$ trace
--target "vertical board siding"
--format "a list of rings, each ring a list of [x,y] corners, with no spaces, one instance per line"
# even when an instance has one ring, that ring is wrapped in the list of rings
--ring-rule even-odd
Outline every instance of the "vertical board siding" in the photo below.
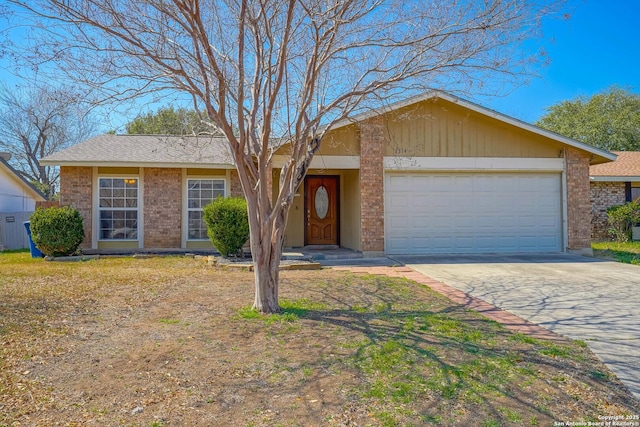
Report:
[[[29,243],[27,234],[23,222],[28,221],[32,213],[33,212],[16,212],[12,213],[4,213],[0,214],[0,250],[29,248]]]
[[[387,142],[385,156],[432,157],[525,157],[548,158],[558,157],[562,145],[536,134],[523,130],[461,107],[446,100],[428,100],[385,114],[385,135]]]

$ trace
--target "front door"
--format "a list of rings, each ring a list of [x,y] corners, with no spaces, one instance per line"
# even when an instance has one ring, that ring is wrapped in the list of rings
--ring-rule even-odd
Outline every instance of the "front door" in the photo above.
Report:
[[[305,245],[339,245],[338,199],[339,181],[339,176],[308,176],[305,180],[305,220],[306,224],[305,233]]]

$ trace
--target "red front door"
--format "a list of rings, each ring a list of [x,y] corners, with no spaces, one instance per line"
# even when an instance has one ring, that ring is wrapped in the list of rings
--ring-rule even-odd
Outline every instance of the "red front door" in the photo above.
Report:
[[[338,201],[339,177],[335,176],[308,176],[305,180],[305,218],[306,222],[305,239],[305,245],[339,245],[339,240]]]

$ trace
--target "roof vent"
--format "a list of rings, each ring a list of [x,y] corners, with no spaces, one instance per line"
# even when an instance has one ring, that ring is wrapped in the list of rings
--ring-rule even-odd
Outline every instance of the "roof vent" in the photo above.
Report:
[[[0,152],[0,158],[5,159],[3,160],[8,161],[10,160],[12,156],[11,153],[5,152]]]

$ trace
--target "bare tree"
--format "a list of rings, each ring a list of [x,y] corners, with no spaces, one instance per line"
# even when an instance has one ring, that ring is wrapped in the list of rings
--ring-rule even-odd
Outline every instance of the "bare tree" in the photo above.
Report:
[[[248,204],[251,248],[255,266],[255,309],[266,313],[278,311],[278,269],[289,208],[324,135],[334,123],[366,108],[379,106],[400,96],[431,88],[466,89],[481,84],[486,76],[516,76],[523,73],[533,58],[519,50],[521,42],[536,36],[540,18],[550,12],[549,3],[523,0],[456,1],[452,0],[121,0],[9,0],[33,17],[39,37],[32,51],[33,64],[52,59],[65,74],[111,91],[110,96],[120,99],[155,92],[171,91],[191,96],[194,107],[204,112],[210,123],[227,137]],[[290,157],[281,170],[278,196],[272,201],[269,182],[275,145],[287,142]]]
[[[77,143],[91,136],[95,129],[95,124],[87,117],[86,110],[81,106],[78,94],[70,89],[59,87],[43,86],[27,88],[10,88],[6,86],[0,87],[0,150],[11,153],[11,163],[27,180],[39,186],[47,196],[54,196],[59,177],[59,168],[40,165],[40,159],[57,151]]]

